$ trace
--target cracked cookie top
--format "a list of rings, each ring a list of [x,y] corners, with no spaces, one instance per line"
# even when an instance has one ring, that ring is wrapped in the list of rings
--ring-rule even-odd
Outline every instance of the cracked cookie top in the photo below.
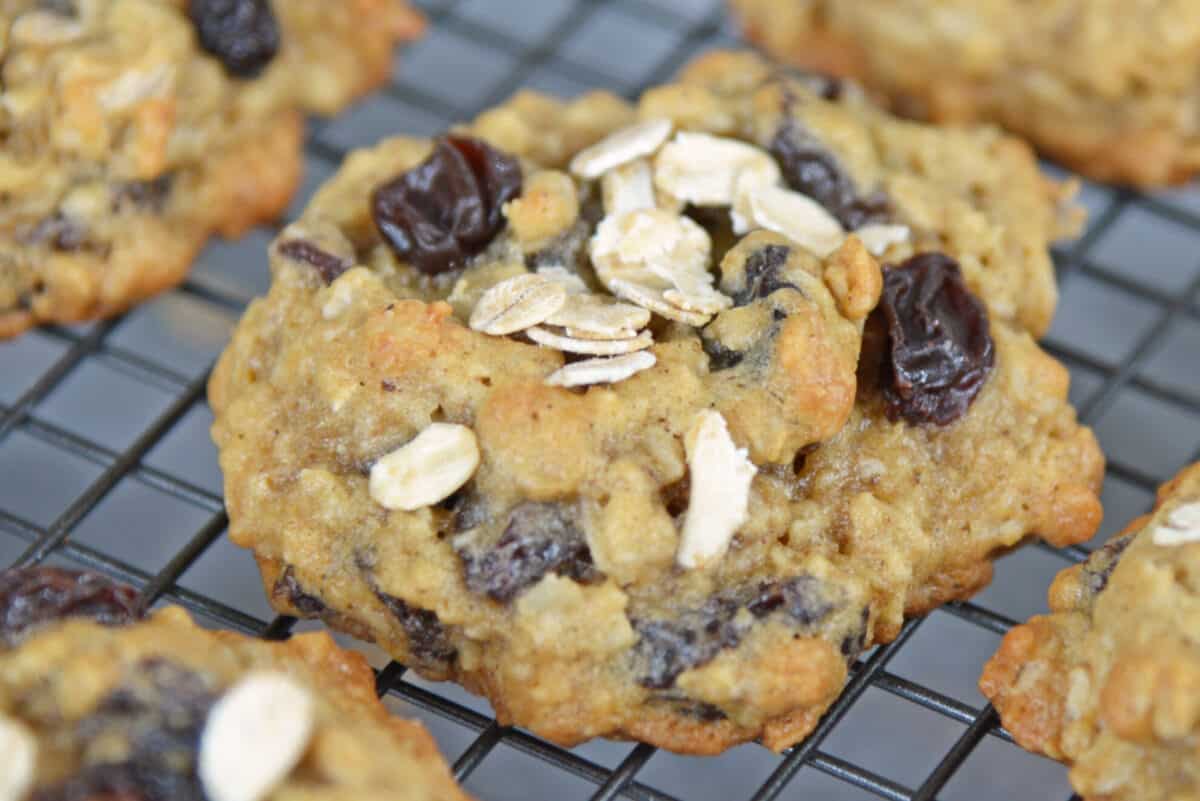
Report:
[[[1098,521],[1099,450],[1066,403],[1066,371],[1038,349],[1024,327],[1047,300],[1011,284],[1044,265],[1044,237],[1033,251],[1016,244],[1058,218],[1059,191],[1036,175],[1031,158],[992,132],[941,132],[890,119],[849,87],[780,72],[755,57],[721,52],[686,69],[680,82],[648,91],[634,107],[601,92],[564,104],[527,93],[434,141],[396,138],[355,154],[271,248],[272,290],[249,309],[209,385],[234,540],[254,550],[275,606],[372,639],[431,677],[454,678],[490,698],[500,717],[566,743],[604,734],[636,737],[685,752],[708,753],[754,737],[781,749],[803,737],[831,701],[861,649],[895,636],[905,615],[969,593],[987,581],[989,553],[1034,532],[1058,543],[1089,537]],[[996,193],[959,190],[989,179],[941,175],[942,165],[981,166],[991,156],[1015,160]],[[1031,214],[1017,215],[1001,202],[1010,193]]]

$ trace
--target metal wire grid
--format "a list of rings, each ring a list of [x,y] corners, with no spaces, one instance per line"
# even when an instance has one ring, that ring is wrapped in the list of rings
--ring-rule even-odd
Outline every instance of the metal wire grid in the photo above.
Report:
[[[222,342],[183,331],[178,348],[161,346],[162,329],[147,323],[144,310],[87,326],[47,328],[0,348],[0,532],[20,542],[12,566],[67,559],[139,586],[146,602],[175,602],[217,625],[268,638],[287,638],[297,621],[289,617],[259,618],[212,593],[187,588],[181,578],[219,544],[227,523],[218,484],[178,468],[189,460],[189,447],[173,462],[158,457],[193,416],[203,423],[208,364]],[[1200,288],[1200,192],[1196,188],[1153,197],[1089,186],[1084,194],[1094,219],[1083,238],[1055,255],[1065,299],[1046,347],[1072,369],[1075,398],[1082,420],[1097,427],[1110,459],[1105,499],[1113,519],[1099,538],[1148,505],[1154,487],[1186,462],[1200,459]],[[731,43],[719,0],[548,0],[510,5],[478,0],[425,0],[432,35],[402,56],[403,69],[381,96],[338,120],[313,125],[307,196],[349,149],[395,131],[429,133],[471,116],[527,84],[566,94],[597,85],[633,94],[665,79],[697,51]],[[755,800],[830,797],[820,789],[797,795],[796,775],[811,768],[873,796],[900,801],[946,798],[950,781],[986,740],[1012,741],[990,706],[973,704],[888,668],[926,621],[913,619],[894,642],[870,652],[854,666],[845,690],[808,739],[769,765],[766,775],[748,779],[739,797]],[[585,781],[593,801],[622,797],[644,801],[683,798],[639,776],[657,751],[643,744],[628,746],[612,764],[549,744],[521,730],[501,728],[491,716],[417,681],[393,661],[377,672],[377,691],[474,734],[453,765],[456,777],[467,782],[502,744]],[[828,747],[831,737],[870,687],[957,723],[961,729],[930,770],[907,784]],[[90,540],[78,534],[100,505],[128,481],[182,503],[200,523],[154,570],[112,553],[103,538]],[[215,245],[189,280],[168,296],[222,319],[225,333],[252,294],[265,288],[261,252],[272,231],[261,231],[245,245]],[[97,363],[169,399],[146,418],[118,420],[118,431],[82,432],[69,419],[93,402],[89,372]],[[93,467],[84,479],[69,480],[45,497],[45,484],[21,484],[26,468],[12,443],[17,436],[27,440],[24,453],[62,453]],[[993,635],[1004,634],[1022,616],[995,611],[988,592],[973,602],[950,604],[942,613]],[[1087,556],[1091,545],[1060,550],[1037,546],[1050,560],[1038,569],[1044,574]],[[260,273],[233,277],[220,266],[240,246]],[[29,513],[23,502],[35,496],[43,507]],[[171,318],[177,306],[159,309],[156,319]],[[57,402],[69,384],[76,400]],[[458,69],[458,85],[440,74]],[[152,521],[168,530],[177,520]],[[489,787],[471,789],[486,799]]]

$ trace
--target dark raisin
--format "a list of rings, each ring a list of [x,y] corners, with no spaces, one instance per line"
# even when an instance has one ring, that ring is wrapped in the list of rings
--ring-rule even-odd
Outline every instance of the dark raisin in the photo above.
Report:
[[[957,262],[942,253],[923,253],[885,271],[883,292],[877,313],[883,314],[887,330],[887,354],[882,367],[882,384],[889,419],[902,419],[913,425],[929,423],[948,425],[964,415],[994,366],[995,356],[986,308],[965,286]]]
[[[428,662],[448,662],[454,659],[457,653],[445,627],[434,612],[410,605],[399,598],[375,589],[375,594],[397,620],[405,632],[411,652],[417,659]]]
[[[72,252],[82,249],[87,243],[88,231],[83,225],[60,212],[56,212],[32,227],[18,233],[18,239],[22,244],[34,246],[45,246],[59,252]]]
[[[453,516],[451,524],[451,531],[458,533],[474,529],[482,525],[488,519],[488,508],[484,497],[474,493],[455,493],[453,497],[457,499],[453,509]]]
[[[511,512],[507,526],[495,544],[481,553],[468,550],[459,552],[464,563],[466,583],[469,589],[498,601],[507,602],[551,572],[585,583],[597,581],[602,577],[594,565],[584,534],[576,524],[573,512],[560,504],[527,502],[519,505]]]
[[[865,647],[870,608],[865,606],[861,613],[859,626],[854,632],[844,637],[841,643],[840,648],[842,655],[848,660],[856,659]]]
[[[275,583],[272,589],[272,596],[288,603],[306,617],[318,617],[327,610],[327,606],[318,598],[309,594],[304,590],[295,577],[293,567],[289,565]]]
[[[127,203],[137,209],[158,213],[163,211],[172,187],[173,179],[172,174],[166,174],[152,180],[127,182],[116,185],[113,192],[114,211]]]
[[[640,637],[634,648],[634,656],[639,664],[639,684],[654,689],[665,689],[673,686],[679,675],[686,671],[703,665],[715,658],[722,650],[738,645],[747,628],[745,624],[734,620],[740,605],[730,597],[718,596],[709,599],[700,609],[687,610],[673,620],[634,620],[633,625]]]
[[[890,214],[890,205],[885,195],[878,193],[860,198],[852,179],[828,149],[792,123],[788,123],[780,129],[769,145],[769,150],[779,164],[785,181],[790,188],[817,201],[849,230],[854,230],[868,224],[886,221]]]
[[[41,0],[38,4],[41,9],[52,12],[61,16],[72,18],[77,15],[77,9],[74,0]]]
[[[602,214],[594,220],[587,220],[584,212],[591,208],[593,204],[586,202],[578,220],[564,232],[557,236],[543,248],[526,254],[524,263],[533,272],[542,267],[562,267],[576,274],[587,273],[591,268],[588,246],[592,233]]]
[[[204,801],[205,796],[197,775],[196,757],[205,721],[217,697],[200,675],[157,658],[140,662],[121,685],[101,701],[94,711],[78,724],[74,737],[80,743],[108,742],[124,744],[116,760],[85,765],[72,778],[34,794],[34,801],[90,801],[114,798],[144,801]]]
[[[228,74],[237,78],[248,79],[259,75],[275,57],[280,45],[280,29],[269,0],[189,0],[188,13],[195,28],[200,46],[219,60]]]
[[[711,372],[717,372],[733,368],[742,362],[746,356],[745,352],[732,349],[727,347],[717,340],[703,334],[703,331],[701,335],[701,347],[709,358],[709,368]]]
[[[1101,548],[1090,555],[1084,564],[1083,569],[1086,579],[1086,586],[1091,595],[1095,596],[1105,589],[1112,574],[1118,565],[1123,553],[1133,541],[1135,537],[1132,534],[1112,539]]]
[[[700,608],[685,610],[672,620],[633,620],[632,623],[640,638],[634,649],[635,660],[639,663],[639,683],[650,688],[661,689],[671,687],[681,673],[709,662],[723,649],[737,647],[751,624],[737,615],[744,608],[757,620],[781,611],[802,627],[809,627],[824,620],[836,607],[826,596],[823,583],[816,577],[804,575],[724,591],[710,598]]]
[[[504,225],[503,204],[521,193],[522,175],[519,163],[514,157],[493,148],[483,141],[468,137],[447,136],[436,139],[433,153],[419,165],[376,189],[372,197],[373,218],[382,236],[398,256],[426,274],[436,274],[462,267],[467,258],[485,249]]]
[[[744,306],[758,299],[765,298],[777,290],[785,288],[798,289],[795,285],[782,279],[779,272],[790,256],[790,247],[778,245],[768,245],[754,252],[746,260],[744,271],[744,286],[733,294],[732,298],[735,306]]]
[[[758,594],[746,607],[756,617],[760,618],[781,609],[802,625],[808,626],[822,621],[835,609],[835,605],[825,596],[824,583],[814,576],[802,575],[780,581],[763,584]]]
[[[724,720],[728,717],[719,707],[711,704],[681,697],[670,699],[671,706],[680,714],[705,722],[714,722]]]
[[[844,95],[845,83],[837,77],[818,73],[809,73],[804,79],[816,93],[826,101],[838,101]]]
[[[278,245],[277,249],[281,256],[312,265],[326,285],[330,284],[344,272],[352,266],[345,260],[327,252],[308,241],[296,239],[284,241]]]
[[[10,569],[0,573],[0,642],[12,646],[33,628],[64,618],[88,618],[104,625],[121,625],[140,619],[137,591],[96,573],[40,566]]]

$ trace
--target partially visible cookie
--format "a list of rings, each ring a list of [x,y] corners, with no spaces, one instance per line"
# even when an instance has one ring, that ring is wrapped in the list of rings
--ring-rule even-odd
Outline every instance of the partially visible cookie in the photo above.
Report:
[[[943,131],[893,119],[853,92],[832,98],[824,84],[790,78],[754,56],[720,52],[689,67],[680,82],[649,90],[634,107],[601,93],[565,104],[527,93],[434,141],[394,138],[354,154],[271,248],[272,289],[246,312],[209,385],[234,542],[254,550],[274,606],[371,639],[427,676],[453,679],[489,697],[500,719],[566,744],[597,736],[628,736],[687,753],[713,753],[756,737],[775,750],[802,740],[833,700],[862,649],[895,638],[905,616],[972,593],[990,578],[990,554],[1035,533],[1058,544],[1089,538],[1099,521],[1100,452],[1067,403],[1067,374],[1028,334],[1048,322],[1054,298],[1045,245],[1067,215],[1063,190],[1039,176],[1029,152],[993,131]]]
[[[785,62],[857,80],[888,98],[899,112],[943,123],[994,121],[1027,138],[1047,154],[1075,170],[1096,179],[1150,187],[1183,182],[1200,171],[1200,116],[1194,111],[1200,87],[1200,5],[1194,0],[1069,0],[1037,3],[997,0],[729,0],[750,38]]]
[[[422,19],[401,0],[94,0],[6,0],[0,4],[0,304],[0,339],[42,322],[69,322],[111,315],[180,281],[203,242],[213,233],[234,236],[282,211],[300,182],[303,112],[332,113],[388,76],[394,44],[418,34]]]
[[[1159,490],[1155,511],[1136,520],[1083,563],[1060,572],[1049,591],[1050,615],[1036,617],[1010,631],[985,669],[980,684],[1018,744],[1069,764],[1071,785],[1088,801],[1175,801],[1200,797],[1200,542],[1200,466],[1190,466]]]
[[[143,622],[105,626],[86,618],[79,608],[63,609],[69,617],[24,634],[19,645],[0,649],[0,798],[13,801],[78,801],[82,799],[138,799],[142,801],[310,801],[342,799],[425,801],[466,801],[421,724],[391,717],[375,695],[372,671],[360,655],[340,650],[325,633],[298,635],[281,644],[198,628],[180,608],[164,609]],[[3,585],[53,585],[63,590],[71,572],[36,569],[0,573]],[[38,601],[13,592],[0,599],[0,642],[19,639],[6,625],[14,605]],[[97,585],[88,574],[74,576]]]

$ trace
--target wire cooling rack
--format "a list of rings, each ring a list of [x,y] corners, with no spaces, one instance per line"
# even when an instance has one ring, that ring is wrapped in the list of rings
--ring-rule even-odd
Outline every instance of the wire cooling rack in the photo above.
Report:
[[[1150,505],[1154,487],[1200,453],[1200,186],[1149,196],[1086,184],[1082,195],[1092,220],[1083,238],[1055,253],[1062,285],[1062,306],[1045,345],[1073,372],[1072,396],[1084,421],[1096,428],[1110,460],[1104,495],[1108,519],[1095,541],[1078,548],[1026,547],[999,561],[994,585],[974,599],[909,622],[896,641],[866,654],[855,667],[843,694],[807,741],[781,757],[752,744],[711,759],[679,757],[642,745],[601,741],[568,750],[496,724],[487,704],[453,686],[428,683],[372,650],[380,693],[393,709],[425,720],[470,792],[482,799],[614,799],[711,801],[787,799],[1067,799],[1071,795],[1061,766],[1018,750],[974,685],[984,662],[1013,623],[1041,610],[1051,576]],[[117,319],[82,326],[44,328],[0,347],[0,566],[48,561],[82,564],[135,584],[150,600],[182,604],[203,623],[276,639],[312,625],[273,615],[264,598],[252,558],[222,537],[227,525],[204,393],[208,370],[249,298],[266,290],[265,248],[274,231],[262,229],[239,241],[213,243],[183,286]],[[401,67],[388,88],[339,118],[312,126],[305,191],[292,207],[293,216],[347,151],[393,133],[433,134],[527,86],[566,96],[601,86],[629,95],[667,78],[696,52],[737,43],[718,0],[529,0],[424,0],[431,32],[400,56]]]

